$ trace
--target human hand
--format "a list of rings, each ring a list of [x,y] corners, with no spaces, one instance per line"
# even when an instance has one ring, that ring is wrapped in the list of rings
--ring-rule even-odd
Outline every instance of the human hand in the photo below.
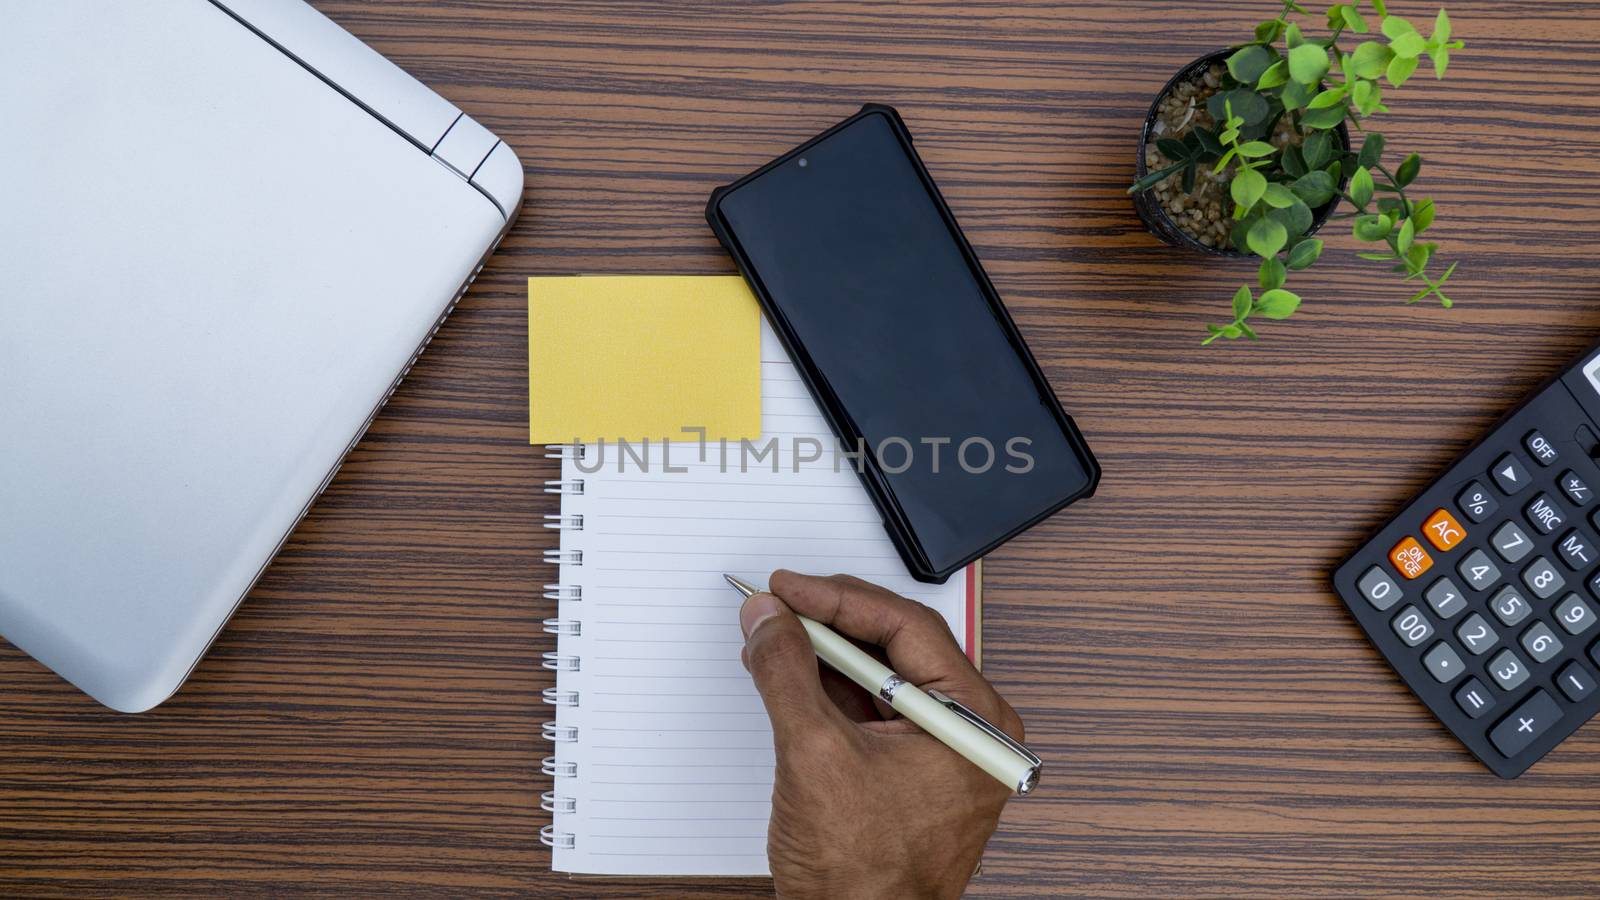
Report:
[[[797,613],[825,624],[874,652],[910,683],[950,695],[1021,742],[1024,728],[1016,713],[972,666],[938,612],[852,576],[812,577],[781,570],[772,574],[769,590],[747,598],[739,616],[747,640],[742,654],[771,720],[776,751],[775,780],[767,852],[777,895],[782,898],[959,898],[975,869],[1011,792],[989,775],[877,699],[819,663]]]

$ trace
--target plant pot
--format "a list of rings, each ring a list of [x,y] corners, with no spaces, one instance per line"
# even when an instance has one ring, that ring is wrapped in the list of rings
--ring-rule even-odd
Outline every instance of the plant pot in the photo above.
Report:
[[[1141,221],[1148,231],[1169,245],[1217,257],[1240,259],[1255,259],[1252,253],[1227,247],[1208,247],[1182,229],[1168,216],[1152,188],[1134,196],[1134,207]],[[1153,100],[1141,131],[1136,154],[1136,179],[1144,177],[1149,171],[1146,162],[1147,148],[1156,138],[1152,131],[1159,115],[1160,102],[1178,85],[1208,70],[1212,65],[1223,64],[1236,48],[1227,48],[1202,56],[1181,69],[1166,83]],[[1315,235],[1327,222],[1340,201],[1337,197],[1313,211],[1313,223],[1305,236]],[[1342,153],[1350,154],[1351,146],[1347,123],[1342,122],[1333,130]],[[1340,193],[1344,191],[1349,177],[1347,172],[1340,180]]]

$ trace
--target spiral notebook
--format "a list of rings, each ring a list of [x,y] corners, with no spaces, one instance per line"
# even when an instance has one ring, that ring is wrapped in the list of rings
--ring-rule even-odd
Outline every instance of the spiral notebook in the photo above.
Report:
[[[774,756],[768,720],[738,656],[743,642],[736,615],[741,599],[721,578],[724,571],[762,585],[773,568],[858,575],[939,610],[974,661],[979,647],[979,579],[975,566],[939,585],[919,584],[908,575],[847,457],[835,469],[832,434],[771,329],[763,322],[761,352],[762,442],[776,438],[775,449],[757,461],[736,442],[654,444],[622,454],[615,445],[551,448],[562,457],[562,477],[546,489],[563,495],[560,514],[547,524],[562,531],[559,550],[547,551],[547,562],[559,565],[559,582],[545,587],[559,611],[544,627],[560,637],[543,664],[557,671],[556,686],[544,692],[556,715],[542,730],[555,749],[542,766],[554,783],[542,800],[553,821],[541,833],[556,871],[596,875],[764,875]]]

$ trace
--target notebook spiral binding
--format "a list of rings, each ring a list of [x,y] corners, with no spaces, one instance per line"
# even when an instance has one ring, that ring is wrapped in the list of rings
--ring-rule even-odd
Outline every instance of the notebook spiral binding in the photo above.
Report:
[[[559,796],[553,791],[541,793],[541,808],[547,812],[576,813],[576,800],[572,798]]]
[[[550,634],[580,636],[581,632],[581,620],[548,618],[543,621],[543,631]]]
[[[580,671],[580,657],[573,655],[563,655],[556,652],[544,652],[542,665],[546,670],[563,671]]]
[[[543,598],[558,605],[557,615],[543,620],[542,631],[558,636],[557,650],[542,653],[542,668],[560,673],[581,672],[581,658],[568,645],[566,653],[561,648],[561,641],[582,637],[582,620],[573,616],[568,604],[582,602],[583,585],[571,583],[569,567],[583,566],[583,552],[567,547],[545,550],[542,558],[546,564],[562,567],[564,577],[543,586]],[[542,793],[540,808],[556,817],[539,831],[541,843],[556,850],[575,850],[576,834],[558,829],[556,823],[565,821],[559,817],[576,813],[577,799],[560,791],[561,780],[577,777],[577,762],[551,756],[542,760],[541,771],[556,780],[556,789]],[[541,724],[541,737],[556,746],[576,744],[579,739],[578,726],[561,721],[560,708],[573,708],[579,705],[578,691],[553,687],[543,690],[542,700],[558,709],[557,718]],[[582,497],[586,483],[566,463],[585,459],[585,448],[582,444],[545,446],[545,458],[562,460],[563,478],[544,482],[544,492],[567,497]],[[584,531],[584,517],[566,509],[564,499],[561,513],[543,515],[543,528],[564,533]]]
[[[540,840],[544,845],[557,849],[573,849],[575,845],[575,838],[573,834],[566,832],[556,832],[553,824],[540,827]]]
[[[541,737],[552,743],[569,743],[578,741],[578,731],[577,726],[563,725],[555,721],[545,721],[541,727]]]

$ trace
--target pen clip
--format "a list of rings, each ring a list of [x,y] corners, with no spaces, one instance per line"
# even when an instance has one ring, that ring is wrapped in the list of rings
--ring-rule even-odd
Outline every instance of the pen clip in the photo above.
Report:
[[[1025,746],[960,702],[935,689],[927,689],[926,694],[1001,743],[1026,762],[1032,767],[1029,776],[1016,786],[1018,794],[1025,795],[1033,790],[1038,782],[1044,761]]]

